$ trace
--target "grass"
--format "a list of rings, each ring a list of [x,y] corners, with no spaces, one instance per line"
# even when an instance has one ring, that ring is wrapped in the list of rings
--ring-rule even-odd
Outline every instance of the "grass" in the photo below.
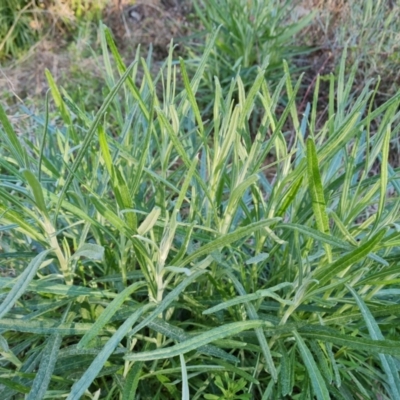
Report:
[[[258,73],[258,68],[265,70],[265,76],[270,83],[279,81],[282,76],[282,60],[291,60],[297,56],[306,54],[311,50],[306,46],[301,46],[295,43],[295,36],[311,22],[315,14],[311,13],[293,22],[287,20],[286,14],[292,7],[289,1],[283,5],[278,1],[270,1],[266,2],[262,0],[249,1],[245,0],[234,1],[222,0],[193,0],[194,11],[204,28],[198,32],[202,35],[212,35],[218,28],[218,34],[214,45],[211,51],[207,68],[199,90],[203,107],[212,109],[213,99],[214,77],[218,76],[224,95],[228,93],[232,81],[239,75],[246,90],[251,87]],[[197,58],[201,58],[205,47],[205,41],[201,40],[190,47],[188,53],[195,65]]]
[[[6,271],[15,270],[15,276],[1,276],[0,334],[0,389],[2,398],[133,399],[342,399],[371,398],[394,399],[400,397],[398,312],[399,252],[399,171],[388,163],[389,143],[398,136],[400,93],[375,108],[376,88],[367,86],[356,98],[350,92],[356,69],[347,79],[344,56],[337,75],[329,76],[328,115],[321,127],[317,120],[320,78],[316,80],[313,100],[301,114],[296,108],[301,80],[293,83],[286,63],[280,82],[272,88],[260,67],[249,89],[240,76],[236,75],[226,93],[219,79],[215,78],[212,118],[205,120],[197,95],[210,61],[216,35],[209,42],[193,76],[188,75],[186,61],[173,62],[172,51],[155,79],[150,75],[148,61],[138,57],[126,68],[106,28],[100,30],[106,76],[103,105],[96,110],[86,109],[56,85],[50,73],[46,72],[56,112],[37,120],[32,136],[17,135],[1,107],[0,199],[2,266]],[[250,128],[255,108],[262,117],[255,133]],[[378,162],[380,174],[371,173]],[[272,151],[274,160],[266,162]]]
[[[89,66],[81,65],[62,89],[50,72],[46,73],[52,99],[44,114],[21,124],[12,108],[0,107],[1,156],[0,161],[0,297],[0,398],[135,399],[316,399],[400,398],[398,310],[399,256],[399,169],[393,151],[398,145],[399,93],[384,80],[376,88],[369,78],[387,67],[384,61],[377,70],[371,67],[385,47],[393,55],[396,22],[381,4],[364,3],[360,14],[355,3],[348,14],[355,24],[329,25],[324,34],[335,54],[335,73],[313,78],[305,97],[303,80],[294,81],[291,63],[273,67],[261,61],[271,48],[261,49],[265,25],[247,24],[248,19],[235,19],[235,10],[217,14],[218,7],[197,8],[212,38],[193,67],[193,60],[173,60],[173,49],[156,77],[150,61],[137,57],[127,70],[106,28],[101,30],[105,77],[103,84]],[[255,21],[264,21],[266,12],[253,14],[258,2],[249,2]],[[290,43],[291,35],[277,22],[284,43]],[[366,46],[351,47],[349,32],[357,40]],[[259,45],[261,52],[237,54]],[[336,61],[347,43],[349,54]],[[227,35],[228,28],[247,35]],[[211,25],[224,25],[216,35]],[[374,39],[380,46],[367,47]]]

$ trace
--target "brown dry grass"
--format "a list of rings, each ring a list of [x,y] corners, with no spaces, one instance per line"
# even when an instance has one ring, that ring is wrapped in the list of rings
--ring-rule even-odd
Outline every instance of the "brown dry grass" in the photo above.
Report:
[[[57,83],[61,86],[71,84],[71,79],[75,79],[79,85],[79,76],[85,76],[89,74],[94,81],[102,79],[103,71],[101,57],[96,55],[100,50],[99,38],[78,37],[71,46],[67,33],[60,29],[53,30],[34,46],[30,50],[22,59],[0,66],[0,90],[9,106],[15,106],[17,102],[41,103],[48,86],[44,73],[45,69],[49,70]],[[155,60],[161,60],[165,57],[171,39],[186,35],[190,30],[186,15],[189,9],[188,2],[176,2],[172,0],[148,0],[144,1],[124,0],[112,0],[104,10],[103,21],[112,30],[116,44],[126,62],[131,62],[135,55],[137,45],[141,44],[144,53],[152,43],[153,49],[153,56]]]

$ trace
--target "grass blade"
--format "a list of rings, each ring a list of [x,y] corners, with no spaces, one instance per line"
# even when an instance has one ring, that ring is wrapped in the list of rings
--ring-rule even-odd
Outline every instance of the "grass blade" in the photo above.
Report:
[[[67,400],[79,400],[91,384],[103,367],[105,363],[116,347],[127,334],[132,326],[151,305],[149,304],[141,308],[132,314],[118,329],[102,349],[82,376],[72,387]]]
[[[59,350],[62,340],[62,335],[55,335],[51,336],[47,343],[43,352],[42,357],[38,371],[33,382],[31,391],[26,398],[26,400],[39,400],[43,399],[45,395],[53,373],[55,365],[57,361]]]
[[[0,306],[0,319],[10,310],[18,299],[24,294],[30,283],[35,276],[37,271],[41,266],[43,262],[47,256],[52,250],[46,250],[37,255],[29,264],[20,276],[17,278],[15,283],[10,291]]]
[[[55,217],[55,220],[62,204],[65,195],[74,177],[76,171],[82,161],[91,142],[103,117],[112,101],[121,87],[125,81],[129,76],[133,68],[135,63],[132,63],[126,70],[123,75],[114,87],[107,96],[102,105],[91,125],[80,148],[73,164],[70,169],[69,173],[66,179],[63,187],[59,195],[58,204],[57,202],[54,219]]]
[[[310,194],[312,199],[312,206],[316,221],[316,224],[318,228],[322,233],[329,234],[329,220],[326,211],[326,206],[321,178],[318,163],[317,153],[314,142],[311,138],[308,138],[307,143],[307,170]],[[332,253],[329,245],[325,243],[324,245],[329,262],[332,262]]]
[[[380,359],[388,380],[388,384],[390,389],[391,395],[393,399],[400,399],[400,381],[398,373],[398,369],[392,357],[387,355],[379,354]],[[347,289],[351,292],[355,299],[357,304],[360,309],[369,332],[372,339],[377,340],[384,340],[384,337],[378,325],[370,311],[362,299],[353,288],[346,284]]]
[[[194,252],[179,263],[178,266],[182,267],[190,263],[200,257],[206,254],[209,254],[216,250],[220,248],[228,245],[252,233],[276,222],[280,219],[277,218],[273,218],[271,219],[267,219],[255,222],[247,226],[239,228],[233,232],[223,235],[210,242],[206,244]]]
[[[136,282],[131,285],[118,294],[116,298],[110,303],[100,316],[95,322],[92,327],[81,339],[77,346],[78,350],[88,346],[91,340],[93,340],[122,305],[127,298],[129,296],[142,286],[146,286],[144,282]]]
[[[158,349],[156,350],[146,352],[129,354],[124,357],[126,360],[133,361],[147,361],[171,358],[197,349],[197,348],[212,342],[218,340],[235,335],[243,331],[265,326],[265,321],[257,320],[252,320],[250,321],[243,321],[227,324],[210,330],[171,347]]]
[[[301,336],[295,331],[293,331],[298,347],[308,373],[312,386],[314,393],[318,400],[326,400],[330,399],[330,396],[324,380],[312,355]]]

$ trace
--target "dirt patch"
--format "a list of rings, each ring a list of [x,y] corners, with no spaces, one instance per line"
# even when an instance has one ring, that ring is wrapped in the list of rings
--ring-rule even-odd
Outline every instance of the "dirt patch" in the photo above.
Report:
[[[49,70],[57,84],[69,86],[74,82],[78,85],[89,81],[100,82],[104,76],[99,37],[93,32],[97,29],[93,26],[91,36],[77,38],[74,42],[70,42],[67,35],[60,32],[52,34],[51,38],[46,36],[28,52],[23,59],[0,67],[0,90],[4,95],[3,99],[9,106],[13,106],[17,103],[42,98],[49,87],[44,73],[45,69]],[[151,0],[135,2],[131,0],[116,0],[107,6],[103,13],[103,21],[111,29],[116,44],[124,60],[128,63],[132,61],[135,55],[137,47],[140,43],[144,56],[149,46],[153,46],[152,54],[155,61],[163,60],[167,54],[170,41],[188,34],[190,27],[187,17],[191,9],[188,1],[162,0]]]

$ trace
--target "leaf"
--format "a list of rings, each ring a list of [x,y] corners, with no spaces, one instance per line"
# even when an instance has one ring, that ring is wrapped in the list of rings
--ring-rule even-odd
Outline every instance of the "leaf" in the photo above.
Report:
[[[144,282],[135,282],[120,293],[116,296],[114,300],[110,303],[102,313],[96,320],[91,329],[82,337],[77,346],[78,349],[80,349],[88,346],[91,340],[95,338],[112,317],[120,308],[124,302],[127,298],[129,296],[142,286],[146,286]]]
[[[124,387],[122,395],[122,400],[135,400],[136,398],[136,392],[140,376],[141,371],[143,366],[143,363],[139,362],[135,362],[129,371],[126,378]]]
[[[39,210],[47,217],[48,217],[48,213],[46,205],[44,199],[42,188],[39,181],[38,181],[36,177],[31,171],[27,169],[23,169],[21,172],[22,174],[28,182],[29,186],[30,186],[35,199],[36,204]]]
[[[255,222],[246,226],[239,228],[234,231],[221,236],[206,244],[181,261],[178,266],[182,267],[186,265],[200,257],[206,254],[209,254],[218,249],[226,246],[236,241],[261,229],[278,221],[280,219],[274,218],[270,219],[267,219]]]
[[[84,394],[103,367],[105,363],[116,347],[127,334],[132,326],[148,308],[152,306],[151,304],[147,304],[132,314],[118,329],[108,341],[95,358],[87,370],[83,374],[81,377],[72,387],[67,400],[79,400]]]
[[[144,221],[139,226],[137,231],[139,235],[143,235],[142,236],[148,232],[153,228],[157,221],[161,213],[161,209],[157,206],[152,209],[152,210],[146,217]]]
[[[201,134],[203,134],[204,130],[203,122],[201,116],[194,94],[192,90],[186,70],[185,64],[183,59],[179,56],[179,61],[181,69],[181,73],[183,78],[184,85],[186,93],[187,96],[195,116],[197,124]]]
[[[116,95],[118,91],[130,74],[135,63],[132,63],[118,82],[110,92],[105,99],[100,109],[97,113],[93,122],[89,129],[74,161],[70,169],[60,194],[59,193],[59,197],[55,212],[55,218],[56,218],[67,191],[73,179],[75,174],[85,155],[100,123],[109,106]]]
[[[121,210],[127,210],[124,212],[124,216],[126,219],[128,227],[134,232],[136,231],[137,227],[137,221],[136,214],[132,210],[134,206],[125,178],[122,173],[119,169],[115,169],[116,182],[116,186],[114,188],[115,193],[118,204]]]
[[[71,259],[74,258],[85,257],[91,260],[99,260],[99,261],[103,260],[104,256],[104,247],[96,244],[88,243],[84,243],[83,245],[79,247],[77,251],[75,252],[71,258]]]
[[[55,82],[49,70],[45,68],[45,73],[51,92],[53,98],[56,105],[60,112],[62,118],[65,124],[69,126],[72,124],[71,117],[66,107],[61,95]]]
[[[329,220],[326,211],[326,206],[321,178],[318,163],[317,153],[314,142],[311,138],[307,138],[307,171],[310,193],[312,200],[312,206],[316,221],[316,225],[320,231],[326,234],[329,234]],[[324,245],[329,262],[331,262],[332,258],[331,250],[329,244]]]
[[[12,154],[14,158],[18,163],[18,165],[26,167],[25,161],[27,157],[25,151],[21,145],[19,141],[18,137],[13,129],[0,102],[0,121],[2,124],[8,139],[10,149],[9,149]]]
[[[282,299],[282,298],[274,293],[276,291],[288,286],[293,287],[292,283],[285,282],[277,285],[268,289],[259,290],[252,294],[248,294],[236,297],[235,298],[221,303],[213,307],[203,311],[203,315],[214,313],[223,309],[225,309],[234,305],[240,304],[266,297],[272,298],[283,304],[290,305],[294,303],[290,301]]]
[[[310,351],[306,345],[304,341],[297,331],[293,331],[298,347],[308,373],[309,378],[310,378],[314,393],[318,400],[326,400],[330,399],[330,396],[324,380],[320,372]]]
[[[41,266],[44,260],[47,256],[52,250],[46,250],[37,255],[29,264],[26,268],[16,280],[12,288],[0,306],[0,319],[12,308],[17,300],[24,294],[30,283],[35,276],[37,271]]]
[[[182,329],[175,326],[159,318],[155,318],[147,325],[152,329],[161,334],[180,342],[189,339],[191,336]],[[197,350],[199,353],[206,354],[214,358],[219,358],[236,364],[239,360],[235,355],[230,354],[218,347],[211,345],[206,345],[198,348]]]
[[[190,276],[186,278],[175,288],[167,295],[165,296],[163,300],[148,317],[147,317],[130,332],[129,335],[133,335],[149,324],[152,321],[159,315],[165,311],[170,305],[188,285],[207,272],[207,271],[202,270],[194,273]]]
[[[264,261],[269,258],[269,254],[267,253],[263,253],[264,252],[257,254],[257,255],[246,260],[245,263],[246,265],[253,264],[262,263],[260,262]]]
[[[392,357],[387,355],[379,354],[380,359],[388,380],[388,386],[391,393],[393,399],[400,399],[400,382],[398,374],[398,369],[395,362]],[[384,337],[380,330],[379,326],[375,320],[372,314],[362,299],[353,288],[346,284],[347,289],[351,292],[355,299],[360,309],[368,329],[370,335],[372,339],[377,340],[384,340]]]
[[[25,219],[24,219],[22,214],[8,208],[4,205],[0,203],[0,213],[2,221],[8,221],[8,223],[14,224],[18,225],[18,230],[24,234],[41,243],[45,243],[45,239],[43,235],[35,230],[34,226]]]
[[[279,202],[280,205],[278,209],[275,214],[278,217],[282,217],[291,203],[292,203],[301,187],[303,180],[302,176],[298,179],[293,183],[291,183],[290,187],[287,192],[283,195]]]
[[[329,234],[326,234],[314,229],[307,226],[293,223],[282,223],[277,225],[277,229],[281,228],[293,230],[301,233],[308,237],[311,237],[323,243],[329,244],[331,246],[349,250],[355,248],[344,241],[337,238]]]
[[[324,342],[329,342],[337,345],[349,347],[360,351],[372,353],[381,353],[399,357],[400,355],[400,342],[391,340],[375,340],[347,335],[341,334],[332,329],[325,328],[320,326],[304,326],[299,329],[299,331],[303,336],[320,340]]]
[[[53,373],[55,365],[58,359],[58,355],[60,346],[62,341],[62,335],[55,334],[49,338],[45,347],[42,353],[41,360],[39,367],[34,380],[32,384],[32,388],[30,392],[26,398],[26,400],[39,400],[43,399],[45,395]]]
[[[83,335],[92,328],[92,324],[86,323],[61,323],[49,321],[27,320],[3,318],[0,321],[0,329],[19,332],[32,333],[42,335],[46,335],[59,334],[65,336],[70,336]],[[108,328],[104,331],[110,333],[115,332],[115,328]]]
[[[183,355],[181,354],[179,355],[180,359],[182,375],[182,400],[190,400],[189,386],[188,382],[188,378],[185,360]]]
[[[255,328],[255,332],[263,354],[265,358],[266,363],[268,370],[272,377],[273,380],[276,384],[278,377],[278,373],[272,358],[271,350],[266,339],[264,330],[260,327]],[[227,271],[227,275],[229,276],[233,283],[238,293],[242,296],[247,294],[243,286],[236,277],[231,271]],[[252,320],[256,320],[259,318],[256,310],[253,304],[249,302],[246,302],[245,305],[249,316]]]
[[[245,321],[230,323],[224,325],[210,330],[187,340],[171,347],[158,349],[156,350],[139,353],[132,353],[125,356],[125,360],[134,361],[147,361],[170,358],[195,350],[199,347],[220,339],[235,335],[243,331],[265,326],[265,321],[257,320],[253,320],[249,321]]]
[[[385,234],[386,230],[383,229],[365,243],[339,259],[330,265],[326,268],[319,269],[315,271],[314,278],[319,281],[319,286],[322,286],[331,280],[334,276],[338,275],[341,271],[355,263],[359,262],[366,257],[369,253],[373,251],[380,242]]]

